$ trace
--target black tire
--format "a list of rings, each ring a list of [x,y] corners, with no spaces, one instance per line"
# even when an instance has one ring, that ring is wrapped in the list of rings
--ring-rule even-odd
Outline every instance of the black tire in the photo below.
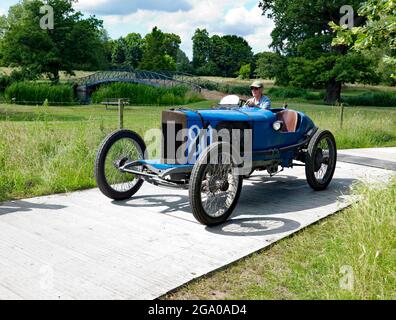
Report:
[[[203,181],[207,183],[208,192],[209,190],[209,181],[205,180],[207,177],[207,169],[216,168],[216,165],[210,165],[210,156],[212,152],[221,149],[221,142],[210,146],[203,152],[193,168],[190,179],[189,192],[190,205],[194,216],[199,223],[209,226],[213,226],[221,224],[227,220],[234,210],[238,202],[240,196],[243,183],[243,176],[235,174],[234,160],[230,166],[229,164],[232,178],[232,184],[229,183],[229,175],[227,175],[227,181],[223,180],[223,185],[228,184],[224,188],[228,190],[219,190],[223,187],[217,187],[219,188],[213,192],[211,191],[207,194],[213,194],[213,198],[218,196],[214,196],[216,192],[220,192],[219,199],[222,192],[224,196],[232,187],[234,190],[230,194],[232,198],[232,202],[225,211],[218,216],[214,216],[207,212],[202,202]]]
[[[95,176],[97,184],[102,193],[109,198],[115,200],[125,200],[131,198],[141,187],[144,181],[127,173],[123,173],[116,168],[111,168],[111,163],[107,163],[108,167],[106,168],[106,160],[110,161],[113,160],[122,160],[120,159],[108,159],[109,155],[109,152],[116,143],[122,141],[127,141],[132,142],[140,154],[139,158],[143,160],[146,150],[146,146],[142,138],[135,132],[128,130],[119,130],[109,135],[102,143],[98,151],[95,163]],[[128,181],[121,183],[126,185],[126,190],[117,190],[111,183],[106,175],[106,170],[118,170],[120,179]],[[122,184],[117,182],[116,186],[120,185]],[[129,160],[140,160],[138,159],[128,159]],[[127,180],[131,179],[131,181]]]
[[[325,190],[331,182],[335,171],[337,159],[337,150],[335,138],[330,131],[324,130],[326,131],[318,131],[311,139],[307,149],[306,158],[305,169],[307,181],[311,188],[317,191]],[[319,173],[323,171],[326,167],[322,178],[318,178],[320,177]],[[323,146],[327,146],[328,150],[323,151]]]

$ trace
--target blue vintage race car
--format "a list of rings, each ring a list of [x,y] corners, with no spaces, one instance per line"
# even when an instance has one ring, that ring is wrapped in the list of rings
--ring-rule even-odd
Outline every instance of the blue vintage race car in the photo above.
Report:
[[[305,166],[307,182],[315,190],[325,190],[330,183],[335,171],[337,156],[336,142],[331,132],[319,130],[310,118],[302,113],[284,108],[267,110],[248,107],[236,96],[229,96],[224,98],[216,108],[205,110],[195,110],[183,108],[164,111],[162,115],[162,136],[161,159],[157,160],[147,159],[146,145],[142,138],[135,132],[128,130],[119,130],[109,135],[102,144],[98,152],[95,167],[95,175],[98,186],[105,196],[115,200],[123,200],[131,198],[140,188],[144,181],[160,186],[189,189],[190,206],[196,219],[206,225],[217,225],[227,220],[237,204],[241,191],[244,178],[248,178],[255,170],[266,170],[272,176],[284,169],[296,166]]]

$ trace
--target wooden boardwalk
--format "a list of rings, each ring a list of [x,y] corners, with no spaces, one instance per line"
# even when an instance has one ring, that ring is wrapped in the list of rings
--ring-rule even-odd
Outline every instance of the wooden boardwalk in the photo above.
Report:
[[[219,227],[207,228],[196,223],[190,211],[187,192],[158,188],[145,184],[136,197],[128,201],[116,203],[102,196],[97,189],[63,195],[55,195],[0,204],[0,299],[153,299],[194,279],[235,261],[267,246],[347,206],[356,199],[348,195],[350,185],[357,179],[372,182],[385,182],[396,172],[339,162],[334,180],[329,189],[323,192],[314,192],[308,186],[305,180],[303,168],[288,170],[273,178],[259,174],[245,181],[240,202],[231,221]]]

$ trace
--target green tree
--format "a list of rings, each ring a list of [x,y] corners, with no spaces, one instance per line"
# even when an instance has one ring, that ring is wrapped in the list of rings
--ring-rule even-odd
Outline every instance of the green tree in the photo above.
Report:
[[[103,47],[104,47],[104,54],[107,67],[108,66],[112,64],[112,58],[114,47],[117,41],[110,39],[106,32],[105,31]]]
[[[44,3],[40,0],[24,0],[9,9],[6,29],[0,43],[0,50],[3,63],[7,65],[18,66],[27,74],[38,76],[45,73],[53,82],[58,82],[60,69],[72,75],[74,68],[82,67],[92,69],[102,68],[106,64],[101,21],[93,17],[83,18],[82,13],[75,11],[72,6],[74,1],[62,0],[49,0],[45,2],[54,8],[54,16],[55,26],[53,30],[44,30],[40,28],[40,8]]]
[[[145,38],[145,41],[142,60],[139,65],[140,69],[156,71],[165,70],[175,70],[176,64],[173,58],[167,53],[165,41],[166,37],[162,31],[156,27],[154,27],[151,33],[147,34]]]
[[[138,33],[129,33],[125,38],[125,44],[126,42],[125,51],[125,63],[129,66],[133,68],[137,68],[142,59],[143,55],[143,50],[144,42],[140,34]]]
[[[180,46],[181,42],[180,36],[172,33],[164,33],[164,39],[165,53],[171,57],[172,57],[174,61],[176,61]]]
[[[127,66],[133,68],[137,68],[143,57],[143,53],[144,41],[139,33],[129,33],[126,37],[122,37],[115,41],[112,41],[111,64],[118,66]]]
[[[7,20],[6,16],[0,16],[0,48],[1,50],[1,42],[4,36],[5,32],[7,28]],[[4,66],[2,65],[4,64],[2,51],[0,50],[0,66]],[[1,76],[1,78],[4,78],[4,76]]]
[[[278,53],[272,52],[264,52],[256,55],[256,63],[255,75],[260,78],[265,79],[275,79],[275,83],[281,86],[285,86],[289,84],[290,78],[288,72],[288,63],[287,58],[283,56]]]
[[[247,80],[250,79],[251,71],[251,65],[249,64],[248,64],[241,66],[241,67],[239,71],[239,78]]]
[[[216,75],[220,76],[227,77],[230,63],[229,58],[229,53],[231,49],[228,43],[220,36],[216,35],[211,37],[211,48],[209,52],[209,60],[208,67],[211,67],[210,71],[212,72],[207,75]]]
[[[249,45],[247,41],[242,37],[234,35],[226,35],[221,38],[225,42],[228,49],[226,52],[226,56],[228,63],[225,70],[222,70],[226,75],[230,77],[238,75],[239,69],[240,71],[241,66],[252,63],[253,59],[253,54],[252,49]]]
[[[192,38],[193,42],[193,59],[192,63],[194,68],[196,69],[204,67],[209,61],[209,55],[211,48],[211,39],[210,39],[208,31],[205,29],[197,29],[194,34]]]
[[[179,49],[177,54],[176,63],[176,71],[180,72],[191,73],[193,72],[192,64],[191,63],[185,52],[180,49]]]
[[[4,35],[7,28],[7,20],[6,16],[2,15],[4,16],[0,16],[0,40],[2,39]]]
[[[214,34],[211,38],[206,30],[197,29],[193,37],[193,66],[198,74],[207,75],[216,75],[228,77],[233,77],[238,75],[241,66],[253,63],[253,54],[252,49],[249,45],[246,40],[241,37],[233,35],[220,36]]]
[[[365,18],[365,23],[361,26],[356,26],[350,30],[344,26],[340,26],[334,23],[329,24],[337,33],[337,37],[333,41],[333,45],[346,45],[350,46],[357,51],[363,52],[367,50],[375,49],[379,49],[383,50],[383,58],[380,64],[384,69],[392,70],[394,71],[388,75],[396,80],[396,1],[368,0],[361,5],[358,11],[359,15]]]
[[[117,65],[124,65],[126,61],[127,49],[127,47],[126,42],[124,38],[121,38],[114,42],[111,60],[112,64]]]
[[[335,35],[329,24],[331,22],[338,23],[340,19],[340,9],[346,2],[342,0],[329,1],[325,0],[291,0],[286,2],[282,0],[260,0],[260,6],[264,13],[268,13],[275,23],[275,27],[271,35],[273,40],[271,46],[279,53],[286,56],[291,64],[288,68],[291,84],[303,86],[316,86],[320,85],[326,88],[325,102],[332,103],[340,100],[342,85],[345,81],[354,82],[365,78],[366,73],[370,71],[370,66],[362,63],[357,64],[356,55],[345,57],[350,54],[349,46],[343,45],[331,46]],[[356,9],[361,1],[357,0],[347,2]],[[360,25],[363,20],[356,16],[355,22]],[[341,70],[340,65],[348,69]],[[301,63],[301,69],[298,68],[298,63]],[[362,62],[369,63],[364,58]],[[327,68],[321,69],[321,65]],[[342,75],[337,73],[342,71]]]
[[[386,48],[371,48],[370,50],[364,51],[364,54],[376,61],[378,61],[377,72],[380,77],[380,82],[384,85],[392,86],[396,86],[396,62],[394,61],[396,58],[396,52]]]
[[[328,85],[329,79],[334,79],[335,82],[348,83],[353,83],[357,82],[366,84],[370,83],[375,84],[379,83],[379,78],[376,72],[376,62],[369,58],[363,55],[354,53],[350,53],[346,55],[334,55],[322,56],[318,59],[312,60],[301,57],[288,58],[288,63],[289,85],[294,87],[309,88],[321,88],[324,86]]]

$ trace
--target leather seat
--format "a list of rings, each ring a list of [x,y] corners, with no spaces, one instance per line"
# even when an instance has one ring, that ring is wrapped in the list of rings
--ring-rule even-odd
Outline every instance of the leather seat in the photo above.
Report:
[[[298,123],[298,113],[294,111],[290,110],[285,110],[278,113],[277,114],[277,119],[278,121],[282,121],[284,124],[281,130],[281,132],[296,132]]]

